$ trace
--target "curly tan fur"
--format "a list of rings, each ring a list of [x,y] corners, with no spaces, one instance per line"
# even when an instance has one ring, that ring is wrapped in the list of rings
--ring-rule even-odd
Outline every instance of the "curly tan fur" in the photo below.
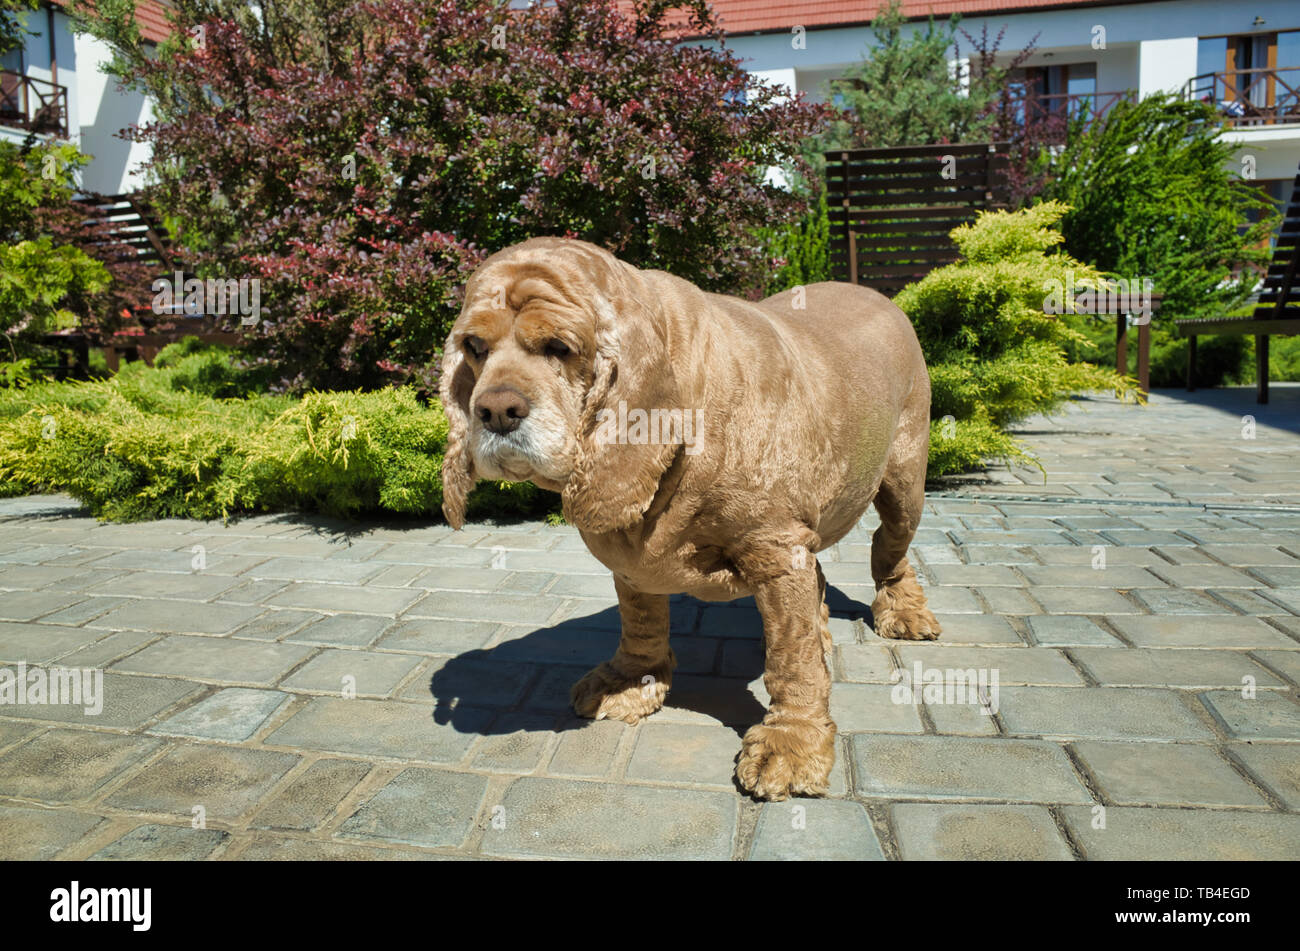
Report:
[[[663,272],[637,270],[589,243],[545,237],[525,242],[489,257],[467,284],[464,308],[444,347],[443,398],[450,428],[443,473],[445,513],[455,527],[463,521],[465,499],[476,478],[528,479],[562,494],[565,512],[595,556],[613,571],[623,625],[619,651],[576,683],[570,698],[580,715],[637,721],[662,707],[676,662],[669,647],[669,595],[684,592],[709,601],[754,596],[762,617],[769,712],[744,737],[735,773],[740,785],[762,799],[825,794],[834,760],[835,726],[830,716],[829,625],[825,579],[815,555],[845,537],[872,503],[882,518],[872,546],[876,630],[882,637],[927,638],[940,632],[905,556],[922,514],[929,431],[929,378],[908,318],[879,293],[850,285],[825,282],[754,303],[709,293]],[[630,410],[694,424],[690,432],[664,424],[657,432],[610,435],[611,414]],[[504,392],[517,395],[527,413],[506,433],[480,400]]]

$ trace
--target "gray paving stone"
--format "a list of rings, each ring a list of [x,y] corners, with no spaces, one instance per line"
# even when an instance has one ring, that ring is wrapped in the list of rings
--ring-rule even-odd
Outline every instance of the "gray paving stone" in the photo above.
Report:
[[[1300,614],[1300,586],[1294,587],[1280,587],[1260,590],[1261,595],[1270,599],[1283,606],[1293,613]]]
[[[1038,643],[1045,647],[1103,646],[1112,647],[1124,647],[1123,643],[1089,618],[1072,615],[1045,615],[1027,619],[1031,634]]]
[[[562,731],[558,745],[546,771],[557,776],[601,778],[607,775],[613,766],[620,742],[629,727],[621,721],[611,720],[591,721],[571,716],[562,721],[560,727]]]
[[[1200,592],[1184,589],[1154,589],[1133,591],[1132,597],[1153,613],[1161,615],[1230,615],[1231,611]]]
[[[589,668],[581,666],[547,665],[542,666],[540,676],[521,707],[532,712],[547,711],[571,713],[570,692],[572,685],[584,676]]]
[[[285,639],[285,643],[365,647],[374,643],[394,622],[390,618],[370,615],[350,614],[340,614],[324,618],[299,629]]]
[[[511,707],[517,704],[536,670],[532,665],[502,661],[494,657],[472,655],[458,658],[437,657],[428,662],[426,668],[403,692],[403,698],[425,701],[433,699],[440,704],[462,704],[474,707]]]
[[[502,585],[514,572],[501,567],[461,566],[450,565],[432,568],[420,568],[420,572],[410,585],[423,590],[464,591],[490,592]],[[417,566],[393,566],[397,567],[419,567]]]
[[[1014,735],[1077,738],[1156,740],[1213,740],[1214,734],[1183,705],[1174,691],[1145,688],[1087,687],[1089,688],[1013,687],[1001,688],[1000,715],[1007,732]]]
[[[1244,677],[1252,677],[1260,686],[1281,686],[1282,681],[1251,661],[1247,655],[1238,651],[1195,649],[1148,649],[1078,648],[1071,652],[1076,661],[1082,664],[1098,683],[1105,686],[1136,686],[1207,687],[1242,686]]]
[[[1142,567],[1114,564],[1108,557],[1105,568],[1092,568],[1091,564],[1075,566],[1069,565],[1025,566],[1020,569],[1033,587],[1099,588],[1112,589],[1164,588],[1168,584],[1148,569]]]
[[[141,761],[159,747],[159,741],[83,730],[55,729],[32,738],[0,758],[0,794],[20,799],[59,803],[74,802],[91,798],[104,784]]]
[[[1261,690],[1248,700],[1239,691],[1214,691],[1201,694],[1201,699],[1232,736],[1243,739],[1271,739],[1300,740],[1300,707],[1291,696],[1278,692]]]
[[[29,664],[44,664],[92,644],[106,635],[104,631],[46,625],[0,622],[0,660],[13,663],[24,661]]]
[[[957,615],[982,613],[983,609],[971,589],[963,587],[934,585],[924,589],[929,607],[936,614],[952,614]]]
[[[1183,588],[1256,588],[1265,586],[1260,581],[1243,572],[1224,566],[1208,565],[1206,566],[1170,566],[1154,568],[1154,573],[1171,584]]]
[[[339,835],[346,838],[394,842],[427,847],[456,847],[463,843],[480,812],[487,786],[486,777],[434,769],[410,768],[401,773],[360,807],[340,826]]]
[[[236,629],[231,636],[238,638],[273,641],[279,640],[313,622],[321,620],[322,616],[313,612],[300,611],[289,609],[269,610],[252,621]]]
[[[1043,610],[1026,589],[1006,587],[982,587],[975,590],[985,602],[989,611],[1001,615],[1038,615]]]
[[[369,764],[337,759],[322,759],[313,763],[286,787],[275,796],[265,808],[258,812],[250,824],[252,828],[308,831],[319,826],[332,816],[339,805],[346,797],[370,772]]]
[[[892,806],[893,822],[903,860],[940,861],[1068,861],[1074,858],[1047,809],[1041,806],[899,803]]]
[[[479,621],[490,620],[515,624],[546,623],[564,603],[562,599],[546,596],[510,594],[498,592],[487,595],[476,593],[434,591],[405,613],[404,617],[429,617],[460,618]]]
[[[68,811],[7,806],[0,805],[0,861],[42,861],[52,859],[94,831],[104,820],[99,816]]]
[[[165,600],[147,600],[139,599],[128,602],[89,622],[87,626],[91,628],[116,630],[135,630],[165,633],[219,635],[228,633],[261,614],[264,609],[260,607],[217,603],[189,603]]]
[[[633,754],[627,768],[627,777],[632,780],[701,784],[731,788],[735,757],[740,748],[740,739],[734,730],[725,727],[667,723],[651,720],[640,725]]]
[[[1140,609],[1116,591],[1106,588],[1061,587],[1035,586],[1030,592],[1048,614],[1118,615],[1143,613]]]
[[[869,683],[890,683],[895,668],[888,650],[875,644],[846,644],[835,647],[839,667],[844,673],[843,679],[850,682]],[[757,672],[761,671],[761,648],[758,652],[760,663]],[[724,675],[728,672],[724,666]]]
[[[75,725],[116,729],[138,729],[165,709],[202,691],[201,685],[185,681],[155,677],[141,677],[105,672],[103,676],[103,710],[98,713],[88,713],[85,704],[27,704],[1,707],[5,716],[27,719],[62,722]]]
[[[488,643],[500,628],[499,624],[492,622],[415,618],[394,621],[375,645],[378,649],[423,654],[437,653],[456,654],[481,648]]]
[[[989,614],[946,614],[936,611],[936,616],[940,623],[942,630],[938,643],[943,644],[1023,644],[1022,640],[1008,621],[1004,618]],[[876,638],[872,643],[879,644],[898,643]]]
[[[1097,556],[1092,546],[1036,546],[1029,550],[1047,566],[1082,566],[1090,570]],[[1106,568],[1100,571],[1104,573],[1126,567],[1145,567],[1168,564],[1148,548],[1122,548],[1107,544],[1103,546]]]
[[[98,596],[85,598],[63,609],[41,616],[40,623],[58,625],[79,626],[100,616],[108,611],[125,604],[128,599]]]
[[[288,587],[288,583],[280,581],[248,581],[226,590],[216,599],[216,603],[251,604],[261,604],[273,595],[283,591]]]
[[[596,598],[606,601],[616,600],[615,588],[612,575],[581,575],[561,574],[548,592],[552,595],[566,597]]]
[[[1002,586],[1022,587],[1025,581],[1008,567],[997,565],[945,565],[939,564],[931,567],[928,572],[936,585],[955,585],[971,587]]]
[[[548,588],[556,576],[549,573],[537,571],[521,571],[510,573],[505,580],[501,582],[496,590],[509,593],[539,593]],[[595,577],[593,576],[571,576],[575,577]]]
[[[378,588],[339,584],[293,583],[286,589],[268,599],[266,604],[334,612],[393,616],[407,609],[421,596],[421,592],[404,589]]]
[[[63,610],[83,600],[81,595],[74,593],[62,593],[47,591],[20,591],[0,591],[0,619],[10,621],[28,621]]]
[[[1207,544],[1199,547],[1207,554],[1225,564],[1240,567],[1263,566],[1292,566],[1300,563],[1274,546],[1255,544]]]
[[[557,716],[533,713],[506,712],[497,717],[493,722],[488,735],[479,738],[473,750],[470,766],[474,769],[514,773],[532,772],[538,768],[555,726]]]
[[[12,721],[0,720],[0,750],[16,745],[23,740],[38,732],[42,727],[35,724]]]
[[[454,856],[403,848],[377,847],[327,840],[307,839],[263,834],[252,837],[250,844],[237,854],[231,856],[234,846],[221,858],[239,861],[282,861],[305,862],[341,861],[426,861],[455,860]]]
[[[569,621],[553,627],[536,628],[522,627],[505,628],[498,636],[498,643],[490,649],[492,660],[528,663],[551,663],[592,667],[612,657],[619,644],[619,635],[616,630],[601,631],[573,626]]]
[[[723,650],[721,666],[721,674],[725,677],[741,677],[748,679],[762,674],[764,667],[764,651],[761,641],[735,638],[729,638],[723,641]],[[843,649],[849,649],[853,645],[845,645]],[[880,648],[870,648],[879,652]]]
[[[1255,657],[1272,668],[1280,672],[1294,683],[1300,683],[1300,650],[1257,650],[1252,652]]]
[[[350,700],[316,697],[264,740],[266,745],[364,756],[438,763],[455,763],[462,759],[475,738],[487,727],[493,715],[490,710],[457,705],[446,722],[438,722],[428,705],[390,701]]]
[[[114,664],[114,671],[171,675],[204,682],[252,684],[268,686],[274,683],[286,672],[311,655],[311,648],[299,645],[225,638],[177,635],[166,638]]]
[[[316,582],[361,584],[384,570],[384,566],[378,563],[324,558],[282,557],[272,558],[248,570],[245,576],[260,580],[278,580],[298,582]]]
[[[238,581],[233,577],[200,572],[180,573],[137,571],[104,582],[87,589],[87,594],[125,596],[200,602],[209,600],[238,585]],[[188,609],[177,605],[171,605],[172,610],[183,611]]]
[[[489,822],[482,841],[482,852],[492,855],[517,856],[675,859],[680,860],[727,860],[731,854],[739,797],[733,792],[661,788],[524,776],[508,788],[501,804],[505,828],[496,828]]]
[[[986,709],[996,712],[993,708],[997,706],[997,698],[991,698],[991,706],[987,708],[977,703],[925,703],[924,707],[934,725],[936,734],[945,735],[995,736],[999,733],[996,722]]]
[[[895,701],[893,688],[889,685],[837,683],[832,686],[830,708],[832,717],[841,733],[870,732],[903,734],[924,732],[917,705]]]
[[[1282,647],[1294,648],[1297,643],[1256,617],[1216,616],[1211,615],[1175,617],[1114,617],[1109,620],[1121,634],[1139,647],[1219,647],[1236,649]]]
[[[290,695],[279,691],[244,688],[225,688],[152,727],[150,732],[163,735],[236,743],[249,739],[290,699]]]
[[[350,690],[354,696],[387,697],[413,671],[422,663],[420,657],[355,650],[324,650],[282,681],[281,686],[287,689],[317,691],[340,694]]]
[[[962,647],[942,646],[940,641],[924,645],[903,644],[899,647],[899,656],[903,669],[911,674],[915,664],[921,663],[925,669],[997,670],[1000,684],[1082,685],[1084,681],[1059,651],[1046,648],[1006,647]]]
[[[1291,810],[1300,809],[1300,757],[1292,744],[1251,742],[1233,745],[1231,749],[1237,758],[1246,765],[1252,775]]]
[[[1233,811],[1107,807],[1104,814],[1105,829],[1093,828],[1094,814],[1090,808],[1068,807],[1063,810],[1067,822],[1089,859],[1133,861],[1227,861],[1292,860],[1300,847],[1300,816]]]
[[[367,583],[377,587],[409,587],[427,570],[420,566],[406,565],[391,565],[385,567],[381,565],[379,573],[370,578]]]
[[[1074,744],[1074,748],[1109,802],[1120,805],[1242,806],[1267,806],[1266,801],[1224,761],[1208,747],[1181,744],[1084,741]]]
[[[208,858],[230,837],[230,833],[220,830],[152,824],[145,824],[134,829],[90,856],[90,861],[196,861]]]
[[[190,821],[195,806],[202,806],[208,820],[235,821],[261,802],[278,781],[299,761],[297,756],[286,753],[212,745],[188,744],[176,747],[117,789],[104,803],[111,807],[139,812],[173,815]]]
[[[884,861],[884,854],[867,812],[861,804],[847,801],[819,800],[799,800],[788,802],[765,802],[760,813],[749,856],[750,861]]]
[[[917,798],[941,800],[996,799],[1015,802],[1074,803],[1091,802],[1091,797],[1077,777],[1061,746],[1043,741],[929,736],[907,737],[861,734],[852,737],[852,751],[856,766],[856,795],[874,798]]]

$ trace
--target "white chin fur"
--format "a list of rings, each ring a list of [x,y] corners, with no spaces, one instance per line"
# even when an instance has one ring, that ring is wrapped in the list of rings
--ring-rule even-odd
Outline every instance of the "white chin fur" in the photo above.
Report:
[[[567,435],[563,420],[535,408],[517,429],[502,436],[487,430],[477,419],[472,422],[471,451],[475,468],[481,477],[514,481],[529,481],[535,477],[562,482],[568,471]]]

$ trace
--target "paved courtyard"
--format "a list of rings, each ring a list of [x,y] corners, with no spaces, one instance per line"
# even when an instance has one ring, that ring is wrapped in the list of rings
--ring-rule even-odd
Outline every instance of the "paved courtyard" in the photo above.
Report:
[[[428,859],[464,857],[1217,859],[1296,858],[1300,846],[1300,386],[1278,386],[1271,407],[1255,407],[1250,390],[1157,394],[1146,409],[1097,398],[1021,428],[1047,470],[994,470],[986,480],[951,480],[933,493],[912,554],[945,634],[930,645],[881,641],[870,630],[869,519],[823,558],[833,611],[832,710],[840,731],[831,798],[760,804],[738,793],[731,776],[742,733],[764,712],[759,618],[750,600],[724,606],[674,598],[673,639],[679,666],[666,708],[639,726],[579,720],[566,708],[569,685],[618,643],[613,581],[572,530],[531,523],[450,530],[438,524],[352,524],[292,515],[213,523],[98,524],[64,496],[0,501],[0,671],[27,664],[103,671],[103,710],[36,702],[0,704],[0,858]],[[958,691],[898,703],[918,662],[923,670],[996,672],[998,688],[964,703]]]

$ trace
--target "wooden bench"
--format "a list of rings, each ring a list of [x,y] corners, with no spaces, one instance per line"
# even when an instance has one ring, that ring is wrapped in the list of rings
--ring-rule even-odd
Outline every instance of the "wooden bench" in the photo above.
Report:
[[[1175,325],[1179,333],[1189,340],[1186,382],[1187,391],[1195,390],[1195,368],[1197,336],[1206,334],[1225,335],[1255,334],[1256,349],[1257,403],[1268,404],[1269,335],[1300,335],[1300,283],[1297,279],[1297,246],[1300,241],[1300,171],[1298,171],[1282,227],[1278,235],[1273,255],[1255,311],[1249,317],[1176,320]]]

